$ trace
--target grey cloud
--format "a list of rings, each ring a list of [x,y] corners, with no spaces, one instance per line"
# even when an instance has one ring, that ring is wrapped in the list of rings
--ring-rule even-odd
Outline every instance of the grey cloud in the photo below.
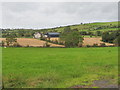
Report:
[[[117,10],[118,6],[117,7],[117,2],[115,3],[111,2],[103,3],[98,2],[94,3],[90,2],[92,3],[85,2],[87,3],[77,2],[50,2],[42,3],[35,2],[37,3],[25,2],[27,3],[23,2],[24,3],[17,2],[15,3],[12,2],[8,3],[3,3],[2,6],[2,17],[3,15],[2,22],[4,28],[10,27],[8,28],[21,28],[19,27],[28,28],[42,28],[53,27],[63,25],[81,23],[81,22],[85,23],[94,22],[113,21],[117,21],[118,14]]]

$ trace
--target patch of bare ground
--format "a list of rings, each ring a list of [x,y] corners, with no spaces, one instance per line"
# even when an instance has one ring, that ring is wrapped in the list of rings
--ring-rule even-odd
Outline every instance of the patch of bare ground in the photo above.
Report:
[[[70,88],[118,88],[118,85],[110,83],[110,81],[108,80],[97,80],[93,81],[93,84],[91,85],[77,85]]]
[[[43,82],[42,80],[38,78],[39,79],[35,78],[33,79],[28,79],[27,81],[27,85],[30,87],[35,87],[39,84]]]

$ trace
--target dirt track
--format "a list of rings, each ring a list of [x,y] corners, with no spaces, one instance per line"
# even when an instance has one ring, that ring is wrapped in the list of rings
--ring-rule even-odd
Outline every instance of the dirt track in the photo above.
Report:
[[[29,46],[27,45],[37,47],[42,47],[46,42],[47,41],[37,40],[39,39],[27,38],[17,38],[17,41],[20,45],[25,46]],[[100,43],[104,43],[104,42],[101,41],[101,38],[84,38],[83,42],[83,46],[96,44],[100,45]],[[49,43],[51,47],[63,47],[65,46],[61,45]],[[108,47],[109,46],[114,44],[106,43],[105,43]],[[51,38],[51,40],[57,40],[60,38]],[[5,38],[0,38],[0,41],[5,40]]]

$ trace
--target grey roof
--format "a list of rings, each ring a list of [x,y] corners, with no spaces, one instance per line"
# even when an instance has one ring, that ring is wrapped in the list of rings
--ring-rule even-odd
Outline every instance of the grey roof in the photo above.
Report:
[[[55,32],[51,32],[46,34],[53,35],[59,35],[60,33]]]

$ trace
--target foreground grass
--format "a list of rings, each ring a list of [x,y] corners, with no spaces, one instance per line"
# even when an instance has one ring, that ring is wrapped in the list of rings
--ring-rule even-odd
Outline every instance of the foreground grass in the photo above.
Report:
[[[102,48],[3,48],[3,76],[4,86],[7,87],[30,87],[49,88],[62,88],[71,87],[77,85],[91,85],[94,80],[111,80],[111,82],[109,83],[116,84],[117,84],[118,74],[118,56],[117,47],[106,47]]]

